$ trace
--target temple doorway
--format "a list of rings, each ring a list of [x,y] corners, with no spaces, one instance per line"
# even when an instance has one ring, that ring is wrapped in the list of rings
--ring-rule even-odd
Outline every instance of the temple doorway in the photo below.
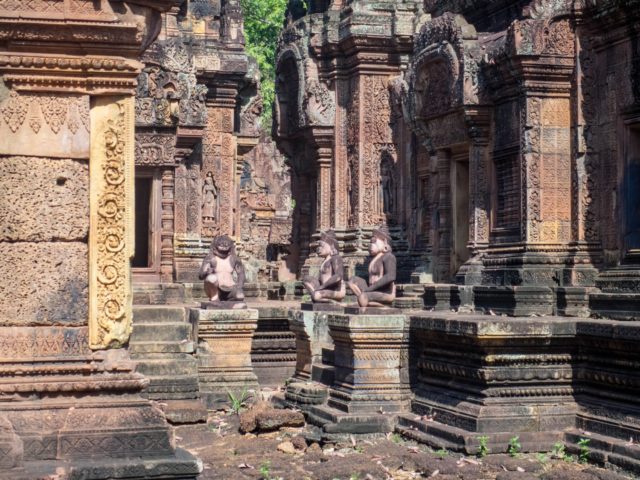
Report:
[[[451,266],[450,270],[452,277],[456,274],[460,268],[469,258],[469,250],[468,246],[469,240],[469,154],[467,149],[457,152],[452,152],[451,173],[452,213],[452,239]]]
[[[625,151],[625,167],[623,173],[623,205],[624,223],[623,241],[624,255],[627,260],[640,261],[640,188],[638,187],[640,184],[640,121],[627,126],[627,139]]]
[[[134,281],[151,282],[159,281],[160,253],[160,229],[158,223],[160,216],[159,193],[160,179],[158,175],[153,172],[136,172],[135,187],[135,253],[132,262]]]

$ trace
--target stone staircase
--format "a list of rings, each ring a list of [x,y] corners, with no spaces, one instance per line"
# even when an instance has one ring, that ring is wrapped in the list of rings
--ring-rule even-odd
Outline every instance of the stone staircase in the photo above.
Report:
[[[207,414],[204,405],[199,398],[197,361],[195,356],[196,346],[194,327],[189,321],[188,306],[135,305],[133,309],[133,330],[129,347],[132,357],[137,363],[137,372],[143,374],[150,382],[142,394],[150,399],[158,401],[169,421],[173,423],[191,423],[206,421]]]

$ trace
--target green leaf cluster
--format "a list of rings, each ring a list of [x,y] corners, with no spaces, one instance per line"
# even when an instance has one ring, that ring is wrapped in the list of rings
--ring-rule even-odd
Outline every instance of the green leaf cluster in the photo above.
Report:
[[[256,59],[261,73],[261,88],[264,104],[262,116],[262,124],[268,131],[272,121],[272,108],[275,97],[275,71],[276,51],[280,32],[283,27],[287,4],[287,0],[240,0],[244,16],[244,29],[247,53]]]

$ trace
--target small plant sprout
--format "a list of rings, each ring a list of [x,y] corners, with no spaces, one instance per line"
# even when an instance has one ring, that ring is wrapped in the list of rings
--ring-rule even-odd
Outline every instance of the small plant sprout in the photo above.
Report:
[[[558,442],[553,445],[552,452],[551,452],[553,457],[560,459],[564,459],[566,454],[564,444],[560,442]]]
[[[588,445],[590,441],[590,439],[586,438],[580,438],[580,439],[577,443],[577,444],[579,448],[579,454],[578,458],[580,463],[587,463],[588,461],[590,450]]]
[[[265,480],[271,480],[270,474],[271,464],[269,460],[265,461],[260,465],[259,470],[261,477]]]
[[[449,452],[445,448],[441,448],[434,453],[441,459],[443,459],[448,456]]]
[[[477,439],[479,443],[478,446],[478,450],[477,455],[479,458],[483,458],[489,454],[490,450],[488,446],[489,437],[487,436],[478,436]]]
[[[511,438],[510,437],[507,452],[511,457],[515,457],[518,456],[522,448],[522,446],[520,442],[519,441],[519,436],[515,436]]]
[[[548,462],[548,458],[546,454],[544,453],[537,453],[536,456],[537,460],[542,464],[546,464]]]
[[[393,433],[391,436],[391,440],[392,442],[397,444],[401,443],[402,439],[402,437],[397,433]]]
[[[227,389],[227,394],[231,403],[231,409],[235,414],[239,414],[240,411],[244,405],[246,400],[248,396],[247,388],[245,386],[237,397],[234,393]]]

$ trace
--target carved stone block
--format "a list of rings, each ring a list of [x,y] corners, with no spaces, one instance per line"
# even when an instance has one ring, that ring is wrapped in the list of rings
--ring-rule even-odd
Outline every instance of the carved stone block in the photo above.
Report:
[[[258,311],[254,309],[230,310],[214,310],[190,309],[191,322],[197,326],[198,332],[198,365],[200,394],[209,409],[222,408],[229,400],[229,391],[238,397],[242,390],[257,392],[258,386],[257,378],[253,370],[251,360],[251,351],[253,336],[258,324]]]
[[[329,329],[334,342],[335,379],[329,391],[329,397],[326,405],[314,407],[309,411],[309,421],[322,427],[327,434],[364,433],[387,432],[392,430],[395,416],[408,408],[410,397],[408,369],[408,345],[409,339],[407,318],[403,315],[357,315],[335,314],[329,316]]]
[[[76,242],[59,242],[55,243],[41,242],[18,242],[12,243],[0,242],[0,321],[0,325],[31,325],[54,324],[79,325],[86,324],[88,308],[88,251],[86,243]],[[37,285],[34,291],[34,281]]]

